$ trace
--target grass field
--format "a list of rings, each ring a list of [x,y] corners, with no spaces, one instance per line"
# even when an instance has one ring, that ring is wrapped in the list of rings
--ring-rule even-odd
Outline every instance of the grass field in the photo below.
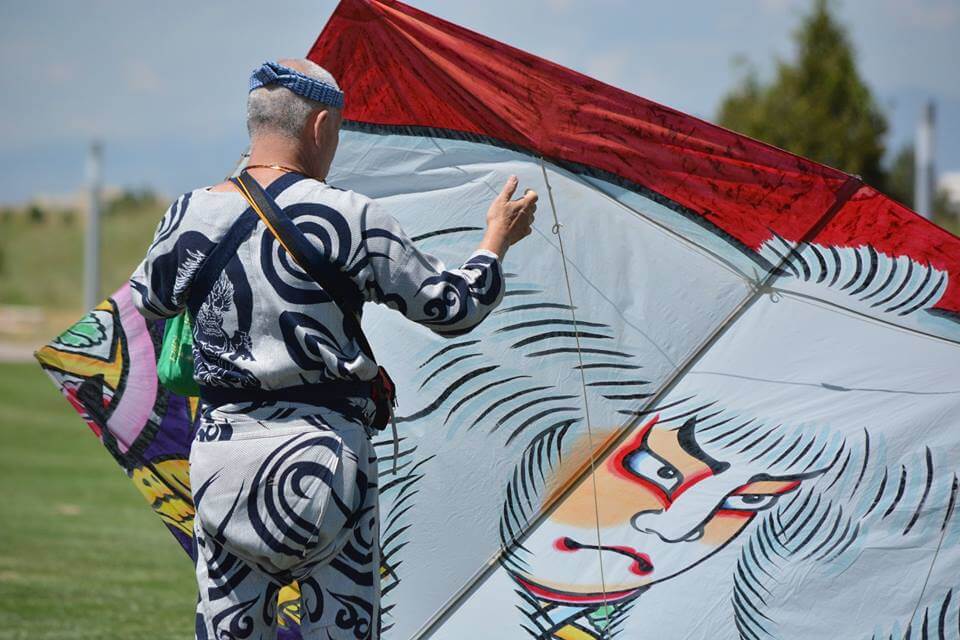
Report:
[[[84,221],[80,217],[70,222],[62,216],[48,215],[42,222],[31,222],[25,215],[0,220],[0,300],[7,304],[70,308],[80,313],[82,304],[82,284]],[[136,206],[127,207],[102,219],[102,240],[101,291],[105,297],[127,279],[142,258],[163,213],[164,203],[149,202]]]
[[[12,331],[5,323],[0,322],[0,341],[36,347],[66,329],[84,313],[82,297],[84,222],[82,218],[73,219],[60,215],[49,214],[41,221],[32,221],[25,215],[9,217],[0,215],[0,304],[37,309],[41,312],[36,322],[31,322]],[[120,208],[102,219],[101,298],[109,295],[126,281],[143,256],[162,215],[165,203],[148,201]]]
[[[129,480],[36,364],[0,364],[0,625],[0,640],[143,639],[156,640],[192,638],[195,595],[191,561],[146,504]]]

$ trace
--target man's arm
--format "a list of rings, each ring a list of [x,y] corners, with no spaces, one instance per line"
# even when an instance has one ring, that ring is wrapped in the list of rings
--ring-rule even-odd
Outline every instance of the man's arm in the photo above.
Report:
[[[369,204],[365,216],[364,238],[374,277],[373,299],[397,309],[410,319],[426,326],[439,335],[453,337],[468,332],[485,318],[500,302],[505,291],[501,262],[508,248],[530,233],[536,207],[537,193],[528,191],[522,199],[510,200],[517,187],[517,178],[512,176],[487,212],[487,229],[479,246],[458,269],[449,269],[437,258],[419,250],[395,220],[374,203]]]
[[[178,199],[166,212],[159,224],[153,240],[144,259],[131,276],[130,285],[134,306],[148,319],[171,318],[182,312],[185,307],[192,279],[214,245],[204,234],[192,230],[184,232],[180,229],[190,199],[188,194]]]

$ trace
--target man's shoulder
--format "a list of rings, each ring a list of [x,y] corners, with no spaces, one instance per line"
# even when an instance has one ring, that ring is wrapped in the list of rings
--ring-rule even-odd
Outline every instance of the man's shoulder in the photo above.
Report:
[[[164,215],[161,225],[162,236],[169,237],[191,231],[198,231],[209,237],[213,237],[230,226],[233,219],[245,209],[245,202],[239,192],[215,189],[211,186],[202,186],[183,193],[172,200]]]
[[[344,214],[353,213],[361,213],[376,204],[373,199],[363,194],[347,189],[343,189],[322,181],[311,178],[303,178],[286,189],[278,197],[278,202],[284,206],[288,206],[295,203],[310,203],[330,207]]]

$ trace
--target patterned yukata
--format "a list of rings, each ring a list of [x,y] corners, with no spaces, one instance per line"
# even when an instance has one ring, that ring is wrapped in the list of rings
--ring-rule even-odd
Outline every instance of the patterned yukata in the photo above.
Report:
[[[194,321],[195,378],[206,396],[218,390],[242,391],[244,401],[213,405],[205,399],[190,456],[190,477],[195,507],[196,572],[199,590],[196,633],[198,639],[251,638],[268,640],[276,637],[277,590],[296,578],[303,594],[301,629],[304,638],[378,638],[379,621],[379,534],[376,454],[370,442],[373,402],[361,397],[337,397],[322,387],[327,382],[371,380],[378,368],[346,330],[342,313],[326,292],[302,271],[259,220],[202,300],[189,298],[194,277],[215,245],[237,228],[240,217],[254,215],[240,193],[199,189],[181,196],[163,216],[145,259],[130,279],[134,303],[147,318],[170,318],[183,311],[190,300]],[[419,251],[393,218],[371,199],[289,172],[265,189],[329,261],[325,267],[338,269],[356,285],[355,300],[340,301],[358,310],[366,300],[386,304],[443,336],[458,336],[477,326],[502,299],[505,280],[496,254],[477,250],[459,269],[447,270],[440,261]],[[315,392],[317,403],[270,400],[270,393],[294,388]]]

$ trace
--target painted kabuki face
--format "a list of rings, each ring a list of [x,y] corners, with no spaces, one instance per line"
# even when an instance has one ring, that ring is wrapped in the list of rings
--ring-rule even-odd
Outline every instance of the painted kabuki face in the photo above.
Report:
[[[754,467],[715,460],[702,450],[694,437],[695,423],[692,419],[679,429],[659,428],[654,417],[597,466],[593,477],[581,483],[524,545],[517,556],[524,571],[515,571],[515,577],[533,593],[546,600],[575,603],[601,602],[605,590],[607,599],[626,597],[648,586],[688,570],[728,544],[759,512],[772,508],[780,498],[798,488],[802,477],[773,477]],[[602,557],[605,589],[601,583],[598,563]],[[593,495],[613,497],[596,503]],[[602,544],[598,546],[597,514]]]

